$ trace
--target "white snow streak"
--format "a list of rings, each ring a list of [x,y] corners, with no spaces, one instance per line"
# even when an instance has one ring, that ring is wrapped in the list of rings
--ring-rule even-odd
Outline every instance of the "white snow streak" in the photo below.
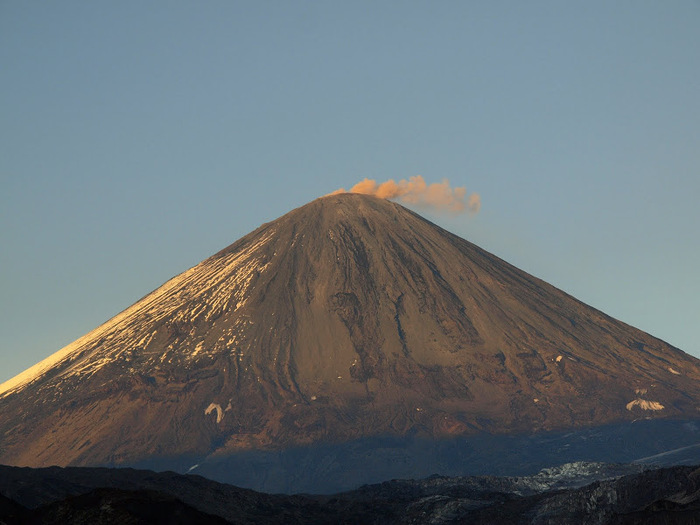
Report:
[[[93,374],[104,366],[116,360],[125,348],[145,349],[155,336],[155,332],[143,332],[143,327],[152,328],[158,321],[173,316],[176,320],[190,323],[203,314],[208,320],[233,306],[237,309],[245,305],[245,296],[254,276],[263,272],[271,263],[263,264],[255,254],[256,250],[263,245],[274,235],[275,231],[271,230],[260,237],[257,242],[238,252],[208,259],[173,278],[144,298],[92,331],[21,373],[0,385],[0,399],[42,377],[48,370],[60,364],[70,365],[70,361],[76,360],[75,365],[66,369],[61,375],[63,378],[78,374]],[[100,350],[100,341],[118,342],[119,352],[97,354]],[[196,305],[190,310],[182,307],[189,302]],[[91,350],[82,356],[79,355],[86,350]]]

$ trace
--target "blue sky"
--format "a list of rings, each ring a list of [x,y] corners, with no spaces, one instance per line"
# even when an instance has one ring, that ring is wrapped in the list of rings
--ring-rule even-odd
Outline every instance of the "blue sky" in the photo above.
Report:
[[[700,357],[700,205],[700,3],[692,1],[553,2],[213,2],[2,2],[0,10],[0,383],[91,330],[169,279],[263,223],[339,187],[349,187],[363,178],[398,179],[420,174],[431,183],[445,178],[482,196],[482,209],[476,217],[428,214],[428,218],[598,308]]]

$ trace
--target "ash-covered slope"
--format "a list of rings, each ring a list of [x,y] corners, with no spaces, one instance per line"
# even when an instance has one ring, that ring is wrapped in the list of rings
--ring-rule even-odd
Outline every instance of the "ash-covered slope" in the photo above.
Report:
[[[646,417],[696,418],[700,391],[700,365],[696,359],[647,334],[611,318],[394,203],[363,195],[345,194],[320,198],[260,228],[159,288],[99,328],[0,387],[0,463],[31,466],[117,464],[161,457],[223,456],[237,451],[343,442],[370,436],[414,434],[429,439],[470,434],[483,431],[499,433],[559,429]]]

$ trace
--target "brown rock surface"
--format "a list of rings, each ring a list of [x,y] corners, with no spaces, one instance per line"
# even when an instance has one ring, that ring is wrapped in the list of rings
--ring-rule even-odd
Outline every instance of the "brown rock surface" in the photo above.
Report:
[[[612,318],[435,225],[397,204],[369,196],[343,194],[320,198],[260,228],[162,286],[108,322],[0,388],[0,463],[28,466],[118,464],[150,457],[220,455],[241,450],[340,442],[368,436],[413,434],[433,439],[486,431],[497,433],[568,428],[641,418],[697,418],[700,392],[700,361],[664,342]]]

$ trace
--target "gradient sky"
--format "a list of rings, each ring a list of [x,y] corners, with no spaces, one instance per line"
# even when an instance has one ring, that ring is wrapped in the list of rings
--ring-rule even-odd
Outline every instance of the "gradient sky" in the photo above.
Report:
[[[482,208],[478,216],[427,214],[428,218],[603,311],[700,357],[700,1],[463,2],[291,2],[168,2],[1,2],[0,10],[0,383],[83,335],[166,281],[260,225],[339,187],[349,187],[363,178],[398,179],[420,174],[431,183],[444,178],[481,195]]]

